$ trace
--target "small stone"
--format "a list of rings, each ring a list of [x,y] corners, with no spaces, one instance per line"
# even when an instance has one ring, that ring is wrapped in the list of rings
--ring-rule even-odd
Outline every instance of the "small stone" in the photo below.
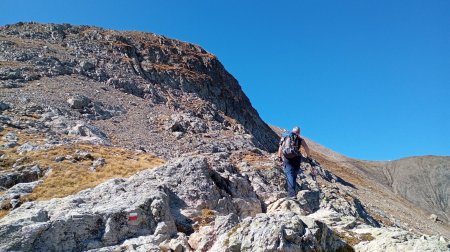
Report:
[[[439,219],[437,215],[433,214],[432,213],[429,217],[429,219],[435,222],[437,222]]]
[[[23,156],[25,157],[22,157],[16,160],[12,167],[15,168],[23,164],[30,159],[28,156]]]
[[[36,145],[29,142],[26,142],[26,143],[22,145],[17,148],[17,153],[22,153],[27,152],[34,151],[39,149],[39,146]]]
[[[7,149],[12,148],[17,146],[17,143],[15,142],[10,142],[8,143],[7,143],[0,145],[0,149]]]
[[[3,138],[3,140],[7,141],[8,142],[16,142],[18,141],[18,137],[17,137],[16,133],[12,132],[8,132]]]
[[[92,63],[87,61],[82,61],[80,64],[81,69],[85,71],[89,71],[94,69],[95,67],[96,66]]]
[[[181,137],[185,134],[182,132],[177,131],[172,133],[175,137],[177,139],[183,138]]]
[[[106,164],[106,162],[104,158],[99,158],[93,162],[93,166],[97,167],[102,166]]]
[[[11,208],[14,209],[20,206],[21,202],[20,203],[20,199],[12,199],[10,200]]]
[[[2,111],[10,109],[10,105],[1,101],[0,102],[0,111]]]
[[[67,101],[67,102],[71,108],[76,109],[82,109],[89,106],[88,105],[92,102],[91,101],[88,97],[80,95],[76,95],[72,97],[70,97]]]
[[[90,160],[94,160],[94,158],[90,152],[82,151],[78,151],[77,150],[76,155],[74,159],[77,161]]]

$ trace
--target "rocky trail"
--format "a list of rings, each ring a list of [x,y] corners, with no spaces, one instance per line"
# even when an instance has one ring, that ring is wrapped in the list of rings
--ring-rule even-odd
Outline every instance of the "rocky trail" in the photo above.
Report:
[[[285,176],[274,154],[279,138],[277,132],[263,122],[235,79],[224,68],[216,57],[198,46],[149,33],[115,31],[86,26],[27,23],[20,23],[0,28],[0,251],[324,251],[446,251],[450,249],[448,223],[433,221],[435,227],[422,228],[408,222],[410,211],[422,211],[394,193],[381,182],[373,179],[355,165],[349,166],[350,160],[311,142],[313,158],[302,163],[302,172],[297,181],[300,188],[295,200],[287,198]],[[385,194],[387,202],[378,204],[373,199]],[[394,223],[388,214],[399,215],[398,221]],[[400,214],[394,209],[405,209]]]

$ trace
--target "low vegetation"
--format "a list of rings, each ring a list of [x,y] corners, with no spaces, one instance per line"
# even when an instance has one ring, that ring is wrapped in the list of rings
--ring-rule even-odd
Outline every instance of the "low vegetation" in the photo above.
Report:
[[[62,197],[73,194],[85,189],[93,187],[107,180],[114,178],[121,178],[128,177],[140,171],[161,165],[164,161],[146,153],[139,153],[119,148],[82,144],[71,146],[62,146],[45,152],[46,154],[40,152],[34,153],[35,157],[43,156],[46,157],[37,162],[44,167],[51,167],[49,174],[44,180],[31,194],[26,197],[26,200],[31,200],[48,199],[58,197]],[[82,158],[76,162],[72,160],[65,160],[58,163],[54,161],[57,157],[71,155],[77,157],[77,153],[91,153],[92,158]],[[106,163],[102,166],[97,168],[95,172],[88,169],[92,166],[92,161],[100,158],[104,158]]]
[[[226,238],[224,241],[224,245],[225,243],[228,247],[229,243],[229,239],[233,234],[237,232],[237,231],[241,226],[242,225],[238,224],[237,225],[233,227],[230,231],[228,231]]]
[[[370,233],[364,233],[360,234],[349,231],[349,232],[346,233],[336,232],[339,238],[345,241],[348,245],[352,246],[352,247],[361,242],[366,241],[371,241],[375,239]]]
[[[31,193],[20,200],[24,201],[43,200],[71,195],[88,188],[91,188],[107,180],[114,178],[125,178],[143,170],[159,166],[165,162],[151,154],[115,147],[79,143],[77,144],[59,145],[46,150],[32,151],[20,154],[16,152],[17,147],[0,151],[0,156],[3,156],[0,162],[0,170],[5,171],[11,169],[13,164],[20,160],[20,165],[39,165],[40,168],[46,170],[46,175],[42,177],[43,182],[36,187]],[[33,135],[19,132],[15,132],[19,139],[19,144],[26,142],[39,143],[43,142],[43,137],[38,135]],[[100,158],[104,159],[104,164],[92,169],[93,162]],[[0,139],[8,132],[13,131],[10,129],[0,132]]]
[[[200,227],[209,225],[214,221],[215,217],[215,213],[213,210],[205,208],[206,209],[202,209],[201,214],[197,217],[192,220],[195,221],[195,225],[193,227],[195,231],[197,231],[201,228]]]
[[[249,164],[253,169],[262,170],[268,170],[273,169],[276,163],[272,160],[266,156],[260,153],[250,152],[244,152],[246,153],[241,153],[238,155],[234,156],[234,162],[236,166],[242,161],[243,161]]]
[[[4,217],[5,216],[10,212],[6,210],[0,210],[0,218]]]

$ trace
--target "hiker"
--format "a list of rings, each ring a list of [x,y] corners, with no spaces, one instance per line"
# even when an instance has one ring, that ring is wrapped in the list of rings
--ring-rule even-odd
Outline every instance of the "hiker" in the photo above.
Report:
[[[288,191],[288,197],[292,198],[296,198],[296,180],[297,176],[300,171],[300,167],[302,159],[300,152],[300,147],[303,146],[305,150],[308,157],[310,156],[309,148],[305,140],[300,137],[300,127],[294,127],[292,131],[288,135],[281,137],[278,153],[279,161],[283,162],[284,170],[287,179]]]

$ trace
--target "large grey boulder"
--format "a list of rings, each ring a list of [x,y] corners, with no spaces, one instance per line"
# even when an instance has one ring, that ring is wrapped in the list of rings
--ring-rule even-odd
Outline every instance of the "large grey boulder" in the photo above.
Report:
[[[106,246],[115,245],[126,239],[143,235],[163,236],[163,238],[167,238],[176,233],[176,227],[170,211],[168,195],[144,185],[139,187],[134,183],[128,183],[124,180],[116,179],[91,190],[86,190],[75,196],[43,202],[27,203],[14,210],[6,217],[0,220],[0,235],[2,239],[0,250],[78,251]],[[137,220],[129,220],[130,214],[137,214]]]
[[[420,235],[416,234],[397,228],[383,228],[385,227],[376,229],[362,230],[364,232],[369,232],[374,238],[370,240],[361,242],[355,246],[355,250],[359,252],[391,251],[423,251],[446,252],[450,251],[450,245],[444,238],[436,236]]]
[[[26,183],[35,181],[39,179],[43,174],[44,170],[38,165],[24,165],[13,168],[13,170],[1,171],[0,174],[0,188],[10,188],[15,185],[21,183]]]
[[[245,219],[228,233],[229,238],[225,244],[225,251],[324,251],[334,251],[347,245],[337,238],[329,228],[323,223],[289,211],[286,212],[280,212],[272,214],[259,214],[255,217]]]
[[[109,145],[111,144],[110,140],[106,134],[100,129],[99,128],[92,125],[88,124],[83,121],[77,121],[75,126],[74,126],[68,130],[68,135],[76,136],[82,141],[86,141],[97,144]]]
[[[32,192],[33,189],[42,182],[42,180],[38,180],[40,181],[36,181],[27,183],[19,183],[10,188],[3,193],[5,194],[0,195],[0,210],[6,210],[13,209],[17,207],[21,204],[20,198]]]
[[[239,200],[239,197],[255,197],[254,192],[241,192],[240,188],[252,188],[236,174],[228,174],[229,178],[222,177],[219,173],[213,171],[209,165],[206,158],[201,156],[194,156],[174,160],[164,166],[141,172],[128,179],[113,179],[92,189],[85,190],[75,195],[49,201],[29,202],[14,210],[0,221],[0,235],[3,239],[0,245],[0,250],[30,250],[31,248],[39,250],[49,250],[78,251],[118,245],[125,240],[142,236],[153,236],[149,239],[161,242],[172,237],[179,231],[188,234],[193,232],[194,217],[199,215],[202,209],[213,209],[219,213],[228,213],[233,212],[243,217],[254,215],[254,211],[245,210],[259,201],[254,199],[244,204],[245,200]],[[137,221],[131,221],[127,218],[133,214],[137,214]],[[238,182],[226,184],[229,179]],[[58,247],[62,242],[65,247]]]

